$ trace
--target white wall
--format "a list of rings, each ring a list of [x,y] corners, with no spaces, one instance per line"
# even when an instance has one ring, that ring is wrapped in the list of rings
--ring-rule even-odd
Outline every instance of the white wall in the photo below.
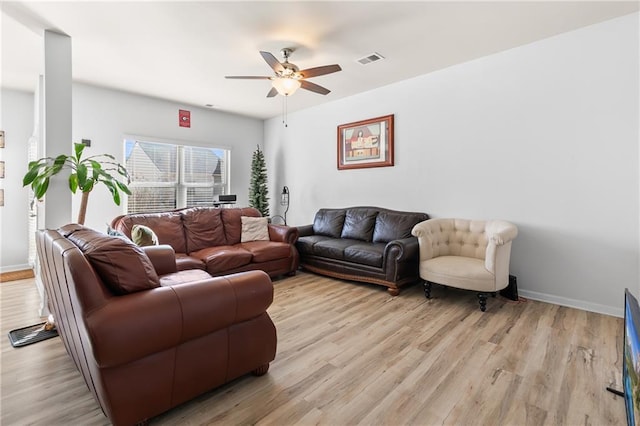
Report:
[[[86,156],[107,153],[114,155],[118,162],[124,163],[124,153],[123,142],[125,135],[143,136],[201,146],[213,145],[231,148],[231,193],[238,194],[238,206],[248,205],[248,194],[251,157],[258,144],[262,145],[263,135],[263,121],[220,112],[205,108],[198,108],[142,96],[81,84],[73,84],[73,141],[78,142],[82,139],[91,139],[91,148],[85,149]],[[102,184],[90,194],[85,225],[104,231],[108,222],[118,215],[124,213],[124,204],[119,207],[114,204],[108,190]],[[186,109],[191,111],[191,128],[178,127],[178,109]],[[74,210],[73,217],[76,218],[80,203],[80,195],[74,197]]]
[[[521,295],[600,312],[622,315],[623,288],[638,289],[639,249],[639,184],[638,180],[639,102],[638,14],[636,13],[331,103],[289,115],[287,129],[282,126],[280,117],[265,121],[265,151],[272,194],[286,184],[291,191],[290,225],[310,224],[318,208],[363,205],[376,205],[396,209],[428,212],[432,217],[499,218],[517,223],[520,234],[513,246],[511,272],[517,276]],[[339,124],[395,113],[395,167],[338,171],[336,165],[336,128]],[[271,213],[276,214],[282,209],[274,203]],[[361,72],[375,72],[375,64]]]
[[[78,142],[82,139],[91,139],[92,146],[85,149],[85,156],[107,153],[114,155],[118,162],[124,163],[124,135],[144,136],[202,146],[213,145],[231,148],[231,192],[238,195],[238,206],[246,206],[248,202],[248,193],[252,153],[263,140],[263,121],[161,100],[82,84],[73,84],[73,141]],[[22,188],[21,180],[27,169],[27,141],[33,132],[33,94],[2,89],[2,127],[7,134],[6,147],[1,154],[7,165],[7,176],[3,183],[5,190],[5,207],[0,208],[2,252],[0,262],[0,272],[28,268],[28,188]],[[90,195],[85,225],[105,232],[107,222],[125,211],[125,202],[118,206],[114,204],[109,192],[103,185],[98,185]],[[178,109],[191,110],[191,128],[178,127]],[[72,220],[77,218],[81,196],[78,192],[73,198]]]
[[[14,90],[2,89],[1,93],[0,129],[5,130],[5,148],[0,150],[0,160],[5,161],[5,178],[1,180],[0,187],[4,189],[4,207],[0,207],[0,272],[28,269],[28,223],[29,205],[28,190],[22,188],[22,178],[27,170],[27,143],[33,132],[33,109],[34,103],[33,94]]]

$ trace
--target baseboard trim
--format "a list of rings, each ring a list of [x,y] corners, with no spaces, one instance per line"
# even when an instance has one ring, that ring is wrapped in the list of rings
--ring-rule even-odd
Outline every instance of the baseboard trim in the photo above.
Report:
[[[25,270],[20,270],[5,272],[0,273],[0,283],[18,280],[34,278],[35,277],[33,269],[23,269]]]
[[[554,304],[583,310],[608,315],[623,318],[624,316],[624,312],[623,307],[615,307],[588,302],[580,300],[573,299],[521,289],[518,290],[520,296],[528,299],[550,303]]]

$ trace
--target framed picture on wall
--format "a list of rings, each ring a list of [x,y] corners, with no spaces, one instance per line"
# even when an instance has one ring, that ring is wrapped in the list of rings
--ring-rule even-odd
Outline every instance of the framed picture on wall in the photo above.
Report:
[[[5,176],[5,163],[4,161],[0,161],[0,179],[3,179]]]
[[[4,148],[5,146],[5,132],[2,130],[0,130],[0,148]]]
[[[337,165],[339,170],[390,166],[394,166],[394,114],[366,120],[339,125],[337,132]]]

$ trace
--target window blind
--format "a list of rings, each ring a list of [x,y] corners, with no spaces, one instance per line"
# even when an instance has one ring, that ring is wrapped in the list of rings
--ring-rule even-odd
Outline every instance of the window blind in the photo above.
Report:
[[[132,195],[128,197],[127,211],[131,213],[136,212],[156,212],[185,207],[212,205],[215,195],[228,193],[227,163],[229,151],[224,149],[165,144],[156,142],[125,140],[126,167],[131,177],[131,187]]]

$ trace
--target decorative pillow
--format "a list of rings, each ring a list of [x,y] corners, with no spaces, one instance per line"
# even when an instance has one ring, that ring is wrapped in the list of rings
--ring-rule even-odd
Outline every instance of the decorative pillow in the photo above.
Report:
[[[74,229],[63,229],[68,239],[74,243],[84,254],[103,281],[115,294],[120,295],[151,289],[160,286],[159,278],[149,258],[143,250],[128,240],[106,235],[85,227],[81,227]]]
[[[264,217],[255,217],[241,216],[242,225],[241,238],[241,242],[245,242],[261,240],[269,241],[268,224],[268,218]]]
[[[130,240],[126,235],[119,231],[113,228],[109,225],[107,223],[107,235],[126,239],[126,240],[130,241]]]
[[[131,232],[132,240],[135,244],[141,247],[146,246],[158,245],[158,238],[152,229],[146,226],[142,225],[134,225]]]

